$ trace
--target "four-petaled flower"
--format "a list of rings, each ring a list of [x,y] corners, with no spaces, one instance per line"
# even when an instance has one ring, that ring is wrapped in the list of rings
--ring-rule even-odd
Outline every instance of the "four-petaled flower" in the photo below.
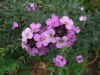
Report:
[[[26,41],[27,39],[31,39],[33,36],[32,30],[30,28],[26,28],[22,33],[22,41]]]
[[[41,48],[41,47],[49,45],[48,44],[48,40],[47,42],[46,37],[44,33],[40,34],[35,34],[34,36],[34,40],[37,41],[36,44],[37,48]]]
[[[63,38],[59,37],[56,37],[56,47],[58,48],[62,48],[66,46],[67,44],[67,40],[69,39],[65,36],[61,37]]]
[[[36,23],[32,23],[31,25],[30,23],[30,28],[31,28],[33,32],[39,32],[40,30],[41,24],[40,23],[34,24]]]
[[[81,21],[87,21],[87,17],[85,16],[80,16],[79,19]]]
[[[49,17],[46,21],[46,26],[47,24],[50,28],[54,27],[58,27],[60,24],[60,22],[58,16],[57,16],[54,14],[52,14],[50,19]]]
[[[13,22],[12,30],[13,29],[19,28],[18,27],[18,23],[17,22]]]
[[[36,10],[35,5],[34,3],[29,3],[27,7],[26,8],[27,11],[35,11]]]
[[[83,58],[80,54],[79,56],[76,56],[76,59],[77,63],[82,63],[83,62]]]
[[[53,29],[50,29],[44,32],[44,33],[46,37],[46,41],[48,41],[48,43],[55,43],[56,41],[55,36],[54,38],[55,32]]]
[[[66,29],[71,30],[74,24],[72,19],[71,19],[67,16],[63,16],[60,20],[60,21],[62,25],[65,24]]]
[[[57,56],[54,58],[53,57],[53,61],[57,67],[61,67],[65,66],[66,63],[67,65],[67,61],[63,56],[59,55],[55,55]]]
[[[48,48],[43,47],[38,50],[38,55],[41,56],[45,55],[48,51]]]

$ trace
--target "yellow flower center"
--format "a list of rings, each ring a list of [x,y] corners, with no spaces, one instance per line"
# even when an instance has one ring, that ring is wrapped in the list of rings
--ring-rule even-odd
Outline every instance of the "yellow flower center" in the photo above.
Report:
[[[29,35],[30,34],[26,33],[25,36],[28,37]]]

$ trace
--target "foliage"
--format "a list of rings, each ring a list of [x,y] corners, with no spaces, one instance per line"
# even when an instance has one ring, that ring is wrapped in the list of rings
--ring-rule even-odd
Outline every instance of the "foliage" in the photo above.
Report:
[[[63,53],[69,62],[69,64],[62,68],[56,68],[58,69],[58,73],[57,75],[69,75],[70,71],[74,73],[74,75],[80,75],[80,72],[84,70],[84,67],[86,63],[87,59],[88,56],[91,51],[92,48],[96,48],[96,45],[98,45],[100,42],[100,38],[99,40],[100,34],[100,20],[100,12],[98,11],[93,12],[88,10],[87,12],[85,11],[80,11],[79,8],[85,3],[81,0],[82,1],[78,0],[6,0],[1,2],[0,13],[0,67],[1,65],[0,73],[1,73],[0,75],[4,75],[2,74],[6,72],[12,73],[10,72],[15,72],[17,68],[25,68],[25,65],[27,69],[28,67],[28,61],[32,60],[35,58],[39,59],[39,60],[47,62],[50,64],[47,69],[51,70],[51,75],[52,75],[54,70],[55,70],[54,65],[50,65],[52,64],[52,58],[56,55],[53,53],[58,53],[60,52],[56,50],[53,49],[55,48],[50,48],[49,53],[51,53],[41,57],[37,56],[33,57],[30,57],[21,47],[21,33],[23,29],[27,27],[30,23],[35,22],[39,22],[43,24],[45,27],[45,20],[53,13],[57,14],[60,17],[64,15],[70,16],[75,22],[76,27],[77,26],[80,26],[81,31],[79,35],[78,34],[77,39],[72,47],[68,48],[65,48],[61,50],[60,51],[64,50],[64,53]],[[37,10],[33,12],[27,12],[25,8],[29,2],[33,2],[36,4],[37,8]],[[82,64],[77,64],[75,61],[75,56],[82,54],[84,57],[85,62]],[[15,30],[12,30],[12,23],[13,21],[17,21],[19,24],[19,28]],[[82,15],[86,15],[88,19],[86,22],[80,22],[78,17]],[[63,70],[67,70],[66,73],[67,74],[64,74]],[[98,49],[94,49],[96,50]]]

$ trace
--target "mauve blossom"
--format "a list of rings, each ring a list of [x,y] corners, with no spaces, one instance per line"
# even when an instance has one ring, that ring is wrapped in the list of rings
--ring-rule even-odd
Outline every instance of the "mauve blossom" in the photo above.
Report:
[[[72,32],[73,31],[76,33],[80,33],[80,27],[78,25],[77,27],[73,26],[72,28]]]
[[[33,32],[39,32],[40,30],[41,24],[40,23],[34,24],[36,23],[32,23],[31,25],[30,23],[30,28],[31,28]]]
[[[29,3],[27,7],[26,8],[27,11],[35,11],[36,10],[35,5],[34,3]]]
[[[26,48],[27,44],[27,41],[22,41],[21,46],[22,44],[22,48]]]
[[[38,48],[32,47],[34,48],[31,48],[27,45],[25,48],[26,52],[31,56],[36,56],[34,55],[38,54]]]
[[[67,36],[68,40],[67,39],[66,46],[68,47],[72,46],[74,42],[76,39],[75,33],[74,32],[70,32]]]
[[[83,62],[83,58],[80,54],[79,56],[76,56],[76,59],[77,63],[82,63]]]
[[[76,33],[79,33],[80,31],[80,27],[78,27],[80,26],[76,27]]]
[[[66,45],[68,47],[72,46],[74,42],[75,41],[71,40],[67,42]]]
[[[22,33],[22,41],[26,41],[27,39],[31,39],[33,36],[32,30],[30,28],[26,28]]]
[[[66,36],[61,37],[63,38],[59,37],[56,37],[56,47],[58,48],[62,48],[67,45],[66,44],[66,43],[68,39]]]
[[[57,14],[52,14],[51,17],[55,22],[55,23],[54,27],[58,27],[60,24],[60,20],[58,16],[55,15]]]
[[[38,42],[36,44],[37,48],[42,48],[40,47],[47,46],[48,45],[48,41],[45,40],[46,38],[45,34],[43,33],[39,34],[34,35],[34,40]]]
[[[85,16],[80,16],[79,19],[81,21],[87,21],[87,17]]]
[[[40,33],[39,35],[38,33],[34,35],[34,39],[35,41],[39,41],[40,39]]]
[[[84,9],[84,7],[80,7],[80,10],[83,11]]]
[[[71,30],[74,24],[72,19],[71,19],[67,16],[63,16],[60,20],[60,21],[62,25],[65,24],[66,29]]]
[[[30,57],[31,56],[36,56],[34,55],[38,54],[38,49],[36,48],[32,48],[29,52]]]
[[[58,16],[57,16],[54,14],[52,14],[50,19],[49,17],[46,21],[46,25],[50,26],[50,29],[52,27],[56,27],[60,25],[60,22]]]
[[[53,60],[54,64],[58,67],[64,67],[65,65],[66,63],[67,65],[67,61],[63,56],[59,55],[56,55],[55,59],[54,57]]]
[[[19,28],[18,27],[18,23],[17,22],[13,22],[12,30],[13,29]]]
[[[56,41],[55,36],[54,38],[55,32],[53,29],[50,29],[44,32],[44,33],[46,37],[46,41],[48,41],[48,43],[55,43]]]
[[[48,48],[43,47],[39,49],[38,50],[38,55],[41,56],[45,55],[48,51]]]
[[[32,10],[31,9],[30,7],[26,7],[26,9],[28,12]]]

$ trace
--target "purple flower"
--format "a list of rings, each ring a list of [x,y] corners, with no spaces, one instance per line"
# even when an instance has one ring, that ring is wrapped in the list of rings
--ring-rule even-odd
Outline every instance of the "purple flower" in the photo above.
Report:
[[[34,55],[38,54],[38,49],[34,47],[35,48],[30,48],[29,46],[25,46],[27,47],[25,48],[27,52],[30,56],[36,56]]]
[[[56,37],[56,47],[59,48],[64,48],[62,47],[66,46],[68,38],[65,36],[61,37],[63,38],[59,37]]]
[[[40,47],[47,46],[48,45],[48,41],[45,40],[46,38],[45,34],[43,33],[39,34],[34,35],[34,40],[38,42],[36,44],[37,48],[42,48]]]
[[[55,36],[54,38],[55,32],[53,29],[50,29],[44,32],[44,33],[46,37],[46,39],[48,42],[49,43],[55,43],[56,41]]]
[[[26,48],[27,46],[27,41],[22,41],[21,46],[22,44],[22,48]]]
[[[40,30],[41,24],[40,23],[34,24],[36,23],[32,23],[31,25],[30,23],[30,28],[31,28],[33,32],[39,32]]]
[[[72,18],[71,20],[68,16],[63,16],[60,20],[60,21],[62,25],[65,24],[65,27],[69,30],[71,30],[73,26],[74,22],[73,24]]]
[[[31,8],[27,7],[26,8],[27,11],[31,11]]]
[[[32,56],[36,56],[34,55],[38,54],[38,49],[36,48],[32,48],[30,52],[29,50],[29,55]]]
[[[58,16],[57,16],[54,14],[52,14],[50,19],[49,17],[46,21],[46,25],[50,26],[50,29],[52,27],[56,27],[60,25],[60,22]]]
[[[41,56],[45,55],[48,51],[48,48],[43,47],[38,50],[38,55]]]
[[[22,41],[26,41],[27,39],[31,39],[33,36],[32,30],[30,28],[26,28],[22,33]]]
[[[29,3],[27,7],[26,8],[27,11],[35,11],[36,10],[35,5],[34,3]]]
[[[75,33],[74,32],[70,32],[67,36],[68,40],[66,43],[67,47],[69,47],[73,45],[73,44],[76,39]]]
[[[80,10],[83,11],[84,9],[84,7],[80,7]]]
[[[76,56],[76,59],[77,63],[82,63],[83,62],[83,58],[80,54],[79,56]]]
[[[80,27],[78,25],[77,27],[73,26],[72,31],[76,32],[74,33],[79,33],[80,31]]]
[[[80,26],[76,27],[76,33],[79,33],[80,31],[80,27],[78,27]]]
[[[12,29],[14,29],[18,28],[18,23],[17,22],[13,22],[13,26]]]
[[[87,21],[87,17],[85,16],[80,16],[79,19],[81,21]]]
[[[53,60],[54,64],[58,67],[63,67],[66,63],[67,65],[67,61],[63,56],[59,55],[56,55],[55,59],[54,57]]]

